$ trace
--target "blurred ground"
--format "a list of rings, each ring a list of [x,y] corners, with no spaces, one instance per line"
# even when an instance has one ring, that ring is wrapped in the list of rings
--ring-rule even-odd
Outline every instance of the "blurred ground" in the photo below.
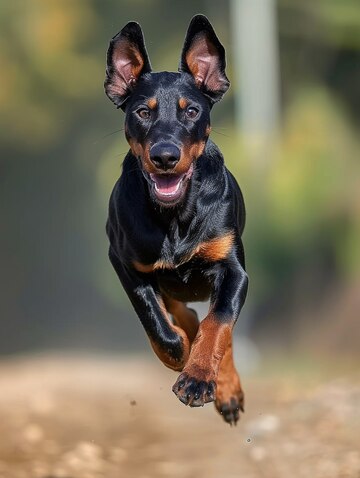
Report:
[[[165,369],[152,358],[137,359],[116,357],[65,357],[45,355],[8,360],[0,362],[0,421],[1,425],[0,454],[0,478],[147,478],[158,477],[207,478],[264,477],[268,478],[327,477],[359,478],[360,474],[360,413],[360,381],[355,372],[317,373],[315,364],[306,370],[296,370],[284,359],[273,366],[269,361],[262,369],[261,376],[244,377],[243,381],[246,392],[246,412],[238,426],[230,429],[215,413],[212,405],[199,409],[189,409],[177,401],[170,388],[177,375]]]

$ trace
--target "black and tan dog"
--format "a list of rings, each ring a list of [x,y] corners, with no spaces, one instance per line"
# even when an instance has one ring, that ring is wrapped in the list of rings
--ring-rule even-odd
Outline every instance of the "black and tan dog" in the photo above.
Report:
[[[107,96],[125,112],[125,134],[131,148],[124,160],[122,173],[111,194],[107,231],[110,241],[109,258],[145,329],[155,353],[166,366],[181,373],[172,389],[183,404],[197,407],[213,401],[227,423],[236,423],[243,408],[243,393],[233,361],[232,346],[232,331],[246,297],[248,281],[244,266],[244,254],[241,238],[245,217],[243,198],[234,178],[224,165],[224,160],[217,146],[210,139],[210,112],[214,103],[220,100],[230,85],[225,72],[225,52],[207,18],[197,14],[190,23],[180,61],[179,72],[152,73],[140,25],[131,21],[111,40],[107,55],[105,88]],[[195,312],[186,306],[187,302],[210,299],[209,313],[200,324]]]

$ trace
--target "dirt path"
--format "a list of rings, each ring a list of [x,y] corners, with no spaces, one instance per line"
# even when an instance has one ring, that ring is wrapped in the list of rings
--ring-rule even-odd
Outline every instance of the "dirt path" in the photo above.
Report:
[[[286,377],[282,379],[246,378],[246,413],[238,426],[231,429],[215,414],[212,405],[199,409],[189,409],[180,404],[170,391],[176,376],[151,359],[149,361],[115,358],[79,358],[39,357],[0,362],[0,419],[1,427],[0,450],[0,478],[150,478],[154,477],[209,478],[262,477],[267,478],[360,477],[360,385],[353,380],[339,379],[308,383],[304,378],[298,384]]]

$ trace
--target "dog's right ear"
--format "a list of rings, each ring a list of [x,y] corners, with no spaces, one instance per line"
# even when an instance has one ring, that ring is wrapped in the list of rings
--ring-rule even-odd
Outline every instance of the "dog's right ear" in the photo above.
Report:
[[[129,22],[119,33],[112,38],[107,53],[107,58],[106,77],[104,85],[106,94],[110,99],[118,107],[124,108],[126,101],[142,75],[151,71],[151,67],[145,46],[142,30],[139,24],[135,22]]]

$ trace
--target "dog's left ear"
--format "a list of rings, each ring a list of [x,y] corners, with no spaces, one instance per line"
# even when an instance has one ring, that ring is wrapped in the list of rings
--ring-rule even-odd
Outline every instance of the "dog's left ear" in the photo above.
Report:
[[[129,22],[119,33],[112,38],[107,53],[107,58],[106,77],[104,85],[107,96],[119,107],[124,108],[126,101],[141,77],[145,73],[151,72],[151,66],[146,49],[142,30],[139,24],[135,22]]]
[[[225,67],[226,65],[224,48],[218,39],[212,26],[207,18],[203,15],[195,15],[191,21],[186,36],[179,67],[179,71],[191,73],[194,78],[196,84],[209,99],[214,103],[221,99],[229,87],[230,83],[225,73]]]

